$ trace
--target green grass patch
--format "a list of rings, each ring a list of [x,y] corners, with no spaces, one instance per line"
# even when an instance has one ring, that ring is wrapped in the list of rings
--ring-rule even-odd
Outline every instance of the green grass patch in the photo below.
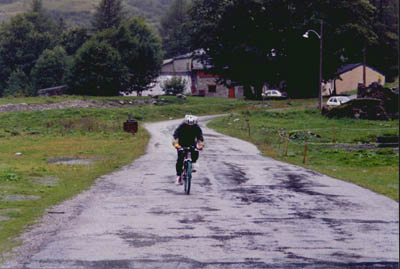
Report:
[[[269,101],[264,103],[234,99],[189,97],[185,100],[162,96],[158,105],[146,105],[144,101],[150,97],[84,97],[88,99],[106,103],[113,101],[132,101],[133,105],[119,108],[99,108],[27,111],[0,113],[0,252],[4,253],[19,243],[14,240],[25,228],[43,214],[47,208],[70,198],[91,186],[98,177],[111,172],[129,163],[144,153],[149,137],[142,127],[142,122],[147,122],[182,118],[186,114],[204,115],[219,114],[235,114],[245,110],[250,110],[254,112],[278,108],[289,109],[295,107],[307,107],[316,105],[316,99]],[[0,104],[16,103],[39,104],[56,103],[83,99],[75,96],[59,96],[57,97],[11,98],[0,98]],[[139,120],[139,131],[135,136],[122,132],[122,123],[128,119],[128,114]],[[70,159],[91,160],[92,164],[74,165],[59,164],[55,162]]]
[[[19,244],[14,239],[30,224],[51,206],[70,198],[91,186],[96,178],[113,171],[129,163],[144,153],[149,137],[142,127],[143,122],[155,121],[181,118],[188,113],[203,115],[227,113],[234,113],[249,107],[257,106],[259,102],[249,102],[241,100],[217,98],[199,98],[191,97],[186,100],[182,100],[175,97],[160,97],[162,105],[135,105],[122,108],[109,109],[105,108],[71,109],[39,111],[27,111],[0,113],[0,252],[4,252]],[[14,103],[22,103],[41,104],[77,100],[74,96],[21,98],[12,99]],[[129,134],[122,131],[123,122],[128,119],[128,114],[139,120],[139,132],[135,135]],[[99,97],[90,99],[105,102],[115,100],[143,100],[148,97]],[[88,160],[93,163],[71,165],[59,164],[55,161],[70,160],[73,159]],[[0,98],[1,103],[9,103],[9,99]]]
[[[209,125],[217,131],[249,141],[257,145],[264,154],[279,160],[302,166],[336,178],[351,182],[385,195],[397,201],[399,200],[398,193],[398,171],[399,153],[397,149],[378,149],[374,147],[377,136],[399,136],[398,121],[375,121],[348,119],[334,119],[330,120],[320,115],[317,109],[300,109],[284,111],[270,111],[266,110],[250,111],[214,120]],[[307,153],[306,164],[303,165],[304,145],[307,140]],[[290,138],[286,153],[286,137]]]

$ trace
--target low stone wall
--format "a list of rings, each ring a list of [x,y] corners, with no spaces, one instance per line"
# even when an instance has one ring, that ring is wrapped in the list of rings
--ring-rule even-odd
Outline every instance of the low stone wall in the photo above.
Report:
[[[384,87],[377,83],[373,83],[366,87],[359,83],[357,94],[357,98],[372,98],[380,100],[380,105],[383,107],[389,118],[399,118],[399,112],[398,110],[399,106],[399,92],[395,90]]]
[[[330,118],[345,118],[343,117],[360,119],[377,120],[388,120],[389,118],[380,104],[380,99],[370,99],[364,98],[366,99],[355,99],[348,102],[340,106],[334,107],[323,107],[322,114]]]

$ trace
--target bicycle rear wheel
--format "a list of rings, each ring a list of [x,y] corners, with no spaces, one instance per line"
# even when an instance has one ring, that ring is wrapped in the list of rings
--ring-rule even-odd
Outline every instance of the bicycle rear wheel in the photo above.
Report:
[[[188,161],[186,166],[185,169],[186,170],[185,173],[186,180],[184,182],[184,189],[186,194],[188,195],[190,194],[191,184],[191,179],[192,167],[192,163],[189,161]]]

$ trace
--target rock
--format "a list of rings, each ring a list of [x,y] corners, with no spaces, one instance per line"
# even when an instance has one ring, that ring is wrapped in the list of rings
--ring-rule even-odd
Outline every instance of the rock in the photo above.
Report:
[[[0,216],[0,223],[2,221],[6,221],[10,220],[10,218],[5,216]]]
[[[32,195],[9,195],[5,196],[0,196],[1,199],[8,201],[15,201],[32,200],[38,199],[42,198],[40,196]]]
[[[180,99],[186,100],[186,96],[182,94],[177,94],[176,97]]]
[[[58,184],[58,178],[54,177],[45,177],[43,178],[36,178],[32,179],[32,182],[36,184],[39,184],[49,186],[57,186]]]
[[[53,164],[72,165],[89,165],[94,163],[94,160],[86,159],[82,159],[71,157],[57,157],[59,158],[54,158],[49,160],[48,163]]]
[[[17,156],[21,156],[23,154],[20,152],[18,152],[14,154]]]

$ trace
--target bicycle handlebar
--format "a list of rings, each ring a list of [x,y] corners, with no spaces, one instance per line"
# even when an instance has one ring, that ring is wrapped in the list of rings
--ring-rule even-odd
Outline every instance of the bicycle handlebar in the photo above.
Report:
[[[178,150],[181,151],[196,150],[197,152],[198,149],[194,146],[191,146],[187,147],[182,147]]]

